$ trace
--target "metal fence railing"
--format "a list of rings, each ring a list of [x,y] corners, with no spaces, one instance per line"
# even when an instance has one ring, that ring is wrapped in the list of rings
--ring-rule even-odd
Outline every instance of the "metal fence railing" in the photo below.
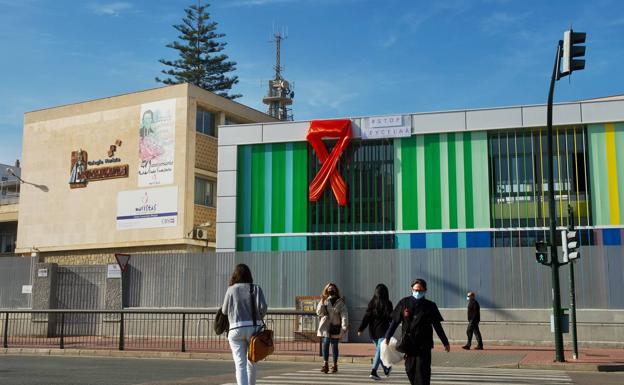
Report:
[[[213,330],[213,323],[217,309],[187,310],[121,310],[117,311],[101,310],[19,310],[8,309],[0,311],[2,317],[1,326],[3,348],[50,348],[73,349],[147,350],[193,352],[222,352],[229,351],[229,345],[225,334],[217,336]],[[318,318],[314,312],[287,311],[270,311],[264,318],[267,328],[274,330],[275,354],[313,354],[318,352],[319,342],[316,333]]]

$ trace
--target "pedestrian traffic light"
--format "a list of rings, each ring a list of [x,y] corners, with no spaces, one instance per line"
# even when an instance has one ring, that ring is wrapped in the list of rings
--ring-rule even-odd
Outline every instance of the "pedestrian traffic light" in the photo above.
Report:
[[[578,44],[584,44],[586,40],[586,33],[582,32],[574,32],[572,29],[564,32],[562,63],[562,69],[560,76],[570,75],[573,71],[585,69],[585,59],[574,59],[585,56],[586,47]]]
[[[548,245],[546,242],[542,241],[537,241],[535,245],[536,253],[536,261],[541,264],[546,265],[550,265],[549,259],[548,256]]]
[[[578,250],[579,247],[578,234],[576,230],[563,230],[562,233],[562,237],[563,259],[564,263],[567,262],[572,261],[580,257],[580,254]]]

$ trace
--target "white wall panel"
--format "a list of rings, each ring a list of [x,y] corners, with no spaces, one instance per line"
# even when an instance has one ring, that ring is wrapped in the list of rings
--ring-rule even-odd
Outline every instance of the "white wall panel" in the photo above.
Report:
[[[217,197],[226,196],[236,196],[237,188],[237,171],[220,171],[217,175]]]
[[[236,223],[232,222],[218,222],[216,231],[217,243],[219,249],[235,249],[236,231]]]
[[[614,122],[619,122],[624,121],[624,100],[620,100],[618,101],[607,101],[599,102],[581,103],[583,123],[589,123]]]
[[[558,125],[581,124],[581,116],[580,103],[556,105],[553,108],[553,125]],[[523,127],[545,127],[547,116],[546,106],[530,106],[522,108],[523,118]]]
[[[484,110],[467,111],[466,114],[467,130],[482,130],[502,128],[522,127],[522,116],[520,107],[514,108],[507,108]]]
[[[231,196],[229,197],[217,197],[217,223],[236,222],[236,196]]]
[[[413,134],[448,132],[464,131],[466,128],[466,113],[462,111],[457,112],[439,113],[421,114],[413,115],[412,118],[413,125],[412,130]]]
[[[218,146],[218,171],[233,171],[237,170],[237,145],[231,146]]]
[[[258,124],[259,125],[248,125],[226,126],[222,126],[219,131],[218,146],[228,145],[262,143],[262,125]]]
[[[304,122],[296,122],[282,123],[264,124],[263,129],[262,142],[267,143],[289,142],[306,141],[306,133],[310,123],[306,121]]]

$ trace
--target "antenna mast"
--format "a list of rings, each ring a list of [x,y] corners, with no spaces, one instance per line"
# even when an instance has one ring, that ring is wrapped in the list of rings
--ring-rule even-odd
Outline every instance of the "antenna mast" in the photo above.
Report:
[[[281,54],[281,41],[287,38],[285,33],[276,32],[272,38],[276,45],[276,63],[274,67],[275,73],[274,79],[269,81],[269,87],[267,96],[263,99],[263,103],[268,105],[268,109],[267,113],[277,119],[285,121],[292,121],[293,119],[291,106],[294,98],[294,84],[291,84],[282,77]]]

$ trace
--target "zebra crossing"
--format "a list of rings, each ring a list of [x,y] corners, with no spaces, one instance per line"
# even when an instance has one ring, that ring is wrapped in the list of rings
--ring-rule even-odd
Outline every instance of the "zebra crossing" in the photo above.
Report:
[[[469,368],[433,367],[431,384],[446,385],[554,385],[566,385],[573,384],[572,380],[567,376],[565,372],[548,370],[505,369],[483,368]],[[368,383],[374,383],[386,385],[409,385],[409,381],[402,367],[397,367],[389,377],[382,376],[382,381],[375,381],[369,378],[369,366],[360,366],[350,365],[340,367],[338,373],[332,374],[323,374],[317,369],[308,369],[276,375],[263,376],[257,379],[257,385],[360,385]],[[237,385],[231,383],[222,385]]]

